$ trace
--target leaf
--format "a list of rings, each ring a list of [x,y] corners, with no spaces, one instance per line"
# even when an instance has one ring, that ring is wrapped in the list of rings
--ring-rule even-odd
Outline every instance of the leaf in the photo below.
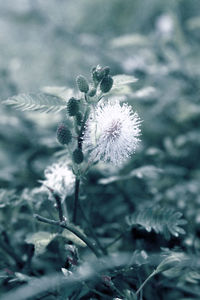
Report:
[[[113,79],[113,88],[118,88],[119,85],[125,85],[137,82],[139,80],[133,76],[121,74],[118,75],[116,75],[112,77]]]
[[[74,95],[74,93],[73,89],[68,88],[64,86],[46,86],[41,89],[42,92],[49,95],[58,97],[66,101],[67,100]]]
[[[25,274],[19,272],[15,272],[16,279],[20,282],[27,282],[31,280],[31,277]]]
[[[157,273],[162,272],[169,272],[170,269],[170,272],[173,268],[173,271],[176,267],[177,269],[177,265],[184,261],[185,261],[186,258],[184,253],[180,252],[172,252],[167,256],[165,257],[157,267],[156,270]]]
[[[189,19],[186,23],[186,27],[187,26],[189,30],[199,30],[200,28],[200,18],[199,16],[197,17],[193,17]]]
[[[152,97],[154,97],[155,99],[155,97],[158,93],[158,92],[155,87],[151,86],[147,86],[147,87],[142,88],[138,90],[134,93],[132,93],[132,97],[137,98],[148,98],[148,100]]]
[[[49,112],[58,112],[66,108],[66,101],[60,98],[55,96],[42,93],[31,93],[29,94],[20,94],[12,97],[2,102],[5,103],[3,104],[14,106],[14,107],[23,111],[35,111],[35,110],[48,113]]]
[[[131,46],[144,46],[149,44],[149,42],[146,36],[139,34],[126,34],[128,35],[123,35],[118,37],[111,40],[111,47],[115,48],[119,48]]]
[[[56,235],[57,234],[52,234],[48,232],[40,231],[36,233],[34,233],[32,234],[27,237],[25,241],[28,243],[34,244],[35,248],[35,251],[36,255],[40,255],[40,254],[44,253],[46,247],[53,239]]]
[[[126,217],[127,224],[132,227],[135,226],[139,225],[146,229],[150,233],[153,229],[156,233],[160,234],[159,233],[163,234],[166,239],[170,239],[170,234],[175,236],[178,237],[180,233],[181,234],[185,234],[184,228],[183,230],[179,225],[183,225],[187,223],[188,222],[180,217],[182,217],[182,213],[174,211],[173,209],[165,207],[161,207],[158,205],[154,207],[145,208],[142,210],[137,212],[130,216]]]
[[[200,282],[200,272],[194,271],[192,271],[188,270],[188,271],[185,275],[184,277],[185,281],[186,281],[193,284],[199,284]]]
[[[177,119],[180,123],[195,119],[199,119],[200,113],[200,105],[198,104],[193,103],[189,103],[183,100],[179,102],[178,109],[177,116],[176,114]]]
[[[130,259],[129,265],[135,265],[140,266],[144,264],[147,264],[149,262],[149,258],[147,252],[143,250],[139,251],[140,250],[135,250],[133,253],[131,258]]]
[[[74,243],[75,245],[83,247],[86,247],[86,244],[78,237],[73,233],[71,231],[65,230],[62,232],[62,236]],[[83,230],[78,226],[73,226],[77,229],[83,234],[84,234]]]
[[[10,205],[14,205],[14,206],[18,204],[20,201],[20,199],[16,196],[16,192],[17,191],[13,190],[0,189],[0,208],[2,208]]]
[[[158,168],[155,167],[151,165],[149,165],[135,169],[128,174],[126,175],[120,176],[113,176],[106,178],[100,179],[98,182],[98,183],[103,184],[109,184],[116,181],[125,180],[129,179],[133,177],[142,178],[146,177],[153,178],[157,178],[158,174],[162,172],[162,169]]]

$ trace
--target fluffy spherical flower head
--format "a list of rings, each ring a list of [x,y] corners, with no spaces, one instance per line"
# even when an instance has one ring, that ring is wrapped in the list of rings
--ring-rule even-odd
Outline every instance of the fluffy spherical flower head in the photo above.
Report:
[[[140,140],[139,138],[141,130],[140,129],[141,120],[136,112],[133,112],[132,107],[125,103],[121,105],[118,102],[113,103],[109,101],[106,103],[104,102],[99,104],[92,115],[90,117],[87,123],[86,128],[85,135],[84,139],[86,144],[86,149],[90,151],[90,155],[91,159],[96,160],[102,160],[105,162],[110,162],[114,164],[114,165],[118,165],[126,161],[129,156],[134,153],[134,152],[137,147]]]
[[[41,181],[42,183],[43,188],[48,189],[50,189],[61,196],[61,197],[63,201],[66,196],[69,196],[73,194],[74,190],[75,180],[75,176],[71,170],[70,171],[69,165],[65,162],[60,161],[62,162],[55,163],[52,165],[46,168],[44,172],[45,176],[45,180]],[[49,194],[51,199],[52,194],[51,191]]]

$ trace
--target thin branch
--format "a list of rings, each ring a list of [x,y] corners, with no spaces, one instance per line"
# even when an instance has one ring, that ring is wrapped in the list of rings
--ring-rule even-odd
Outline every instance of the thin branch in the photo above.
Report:
[[[73,233],[83,241],[90,249],[96,256],[96,257],[100,257],[100,255],[99,253],[91,241],[82,233],[75,227],[72,225],[68,223],[64,222],[57,221],[42,217],[42,216],[35,214],[34,216],[38,221],[52,225],[61,227],[68,230]]]
[[[106,244],[106,249],[110,247],[123,237],[123,235],[126,233],[123,232],[120,234],[112,241],[107,245]]]

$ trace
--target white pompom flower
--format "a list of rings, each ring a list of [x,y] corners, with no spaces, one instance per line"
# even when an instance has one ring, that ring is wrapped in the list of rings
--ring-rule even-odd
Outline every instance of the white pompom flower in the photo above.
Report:
[[[118,165],[126,161],[135,151],[137,147],[140,140],[139,137],[141,133],[140,127],[141,121],[137,113],[138,112],[133,112],[132,107],[125,103],[121,104],[118,102],[114,102],[108,101],[99,103],[94,111],[89,118],[86,127],[84,138],[84,143],[86,148],[90,153],[90,160],[102,160],[105,162],[109,162],[115,165]]]
[[[57,194],[62,198],[60,199],[64,200],[66,196],[71,196],[74,192],[75,180],[75,176],[69,167],[68,163],[62,161],[58,161],[60,162],[55,163],[50,166],[47,167],[44,172],[45,178],[45,180],[40,181],[42,184],[42,189],[49,190],[49,195],[51,200],[52,198],[52,192]]]

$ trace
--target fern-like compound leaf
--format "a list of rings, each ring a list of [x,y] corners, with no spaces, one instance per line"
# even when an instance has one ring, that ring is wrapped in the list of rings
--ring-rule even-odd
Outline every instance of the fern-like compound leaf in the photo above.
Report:
[[[153,230],[157,233],[159,234],[163,234],[166,239],[169,239],[171,234],[172,235],[178,237],[180,233],[181,234],[185,234],[185,230],[181,227],[179,226],[186,224],[186,220],[182,219],[182,213],[174,211],[173,209],[164,207],[156,206],[155,207],[151,207],[145,208],[142,210],[133,214],[134,215],[128,216],[126,218],[127,224],[132,227],[134,226],[138,226],[138,225],[144,228],[149,232]]]
[[[3,104],[14,106],[14,107],[23,111],[34,111],[47,112],[45,113],[52,112],[58,112],[66,108],[66,101],[60,98],[55,96],[42,93],[31,93],[29,94],[20,94],[12,97],[2,102],[5,103]]]

